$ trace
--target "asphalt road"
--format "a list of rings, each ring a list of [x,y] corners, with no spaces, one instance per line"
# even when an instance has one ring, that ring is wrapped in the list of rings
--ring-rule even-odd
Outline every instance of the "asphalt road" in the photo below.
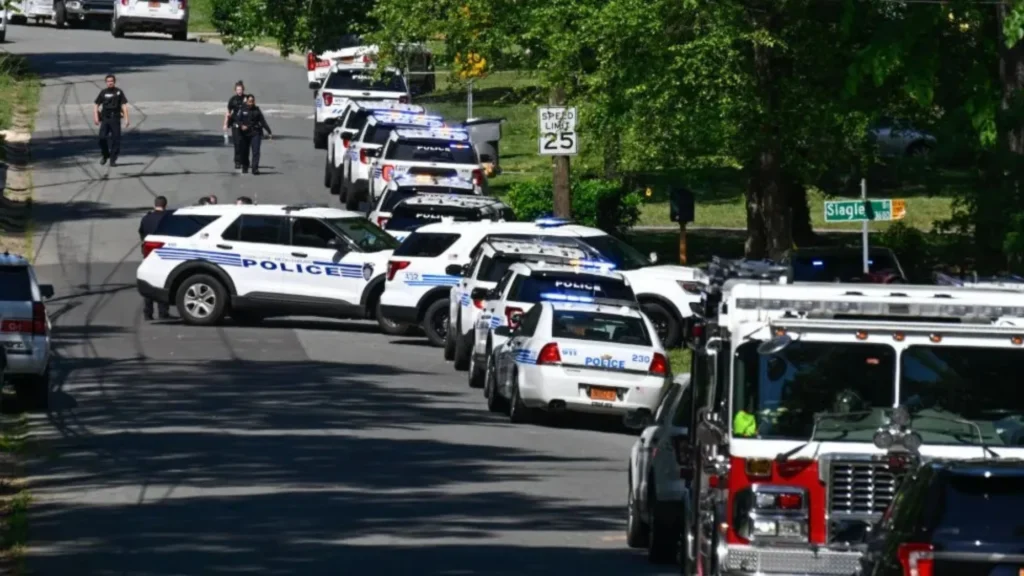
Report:
[[[371,323],[281,319],[258,328],[193,329],[176,323],[143,323],[133,275],[140,257],[136,223],[158,193],[180,206],[212,192],[225,202],[245,193],[264,203],[327,200],[321,180],[324,154],[311,144],[311,101],[303,70],[290,63],[250,52],[231,56],[220,46],[136,38],[114,40],[108,32],[13,26],[4,49],[28,56],[45,83],[34,139],[34,251],[40,280],[55,284],[58,298],[49,305],[55,321],[56,366],[50,413],[30,416],[34,458],[27,467],[32,495],[28,568],[41,576],[89,575],[318,574],[432,575],[567,574],[608,575],[674,573],[649,567],[642,553],[626,549],[623,535],[626,462],[633,436],[595,424],[517,427],[487,412],[480,394],[418,338],[386,338]],[[223,146],[218,113],[237,79],[245,80],[268,115],[276,138],[264,145],[265,176],[234,175],[230,150]],[[114,72],[131,103],[132,129],[125,135],[120,167],[101,167],[89,108],[107,72]]]

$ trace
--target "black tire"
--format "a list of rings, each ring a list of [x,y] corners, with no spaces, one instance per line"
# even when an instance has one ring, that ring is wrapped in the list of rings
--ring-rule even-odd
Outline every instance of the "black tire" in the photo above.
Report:
[[[124,29],[118,25],[116,17],[111,17],[111,33],[114,38],[124,38]]]
[[[357,188],[351,188],[347,190],[344,200],[346,210],[353,211],[358,210],[362,195],[362,194]]]
[[[435,347],[443,347],[446,345],[449,310],[449,302],[444,299],[439,299],[430,304],[424,314],[421,327],[431,345]]]
[[[172,39],[175,41],[188,41],[188,34],[187,30],[180,30],[172,33]]]
[[[6,41],[6,30],[2,30],[4,31],[0,31],[0,43],[5,43]]]
[[[341,167],[336,167],[331,172],[331,179],[329,185],[330,194],[341,197],[341,189],[342,171]]]
[[[20,25],[28,25],[28,18],[23,15],[17,16],[11,15],[9,21],[11,24]]]
[[[55,5],[54,12],[54,24],[57,29],[64,29],[67,23],[66,16],[66,11],[63,1]]]
[[[487,364],[484,391],[484,393],[487,403],[488,410],[493,413],[508,414],[509,406],[505,398],[500,395],[496,388],[497,382],[496,369],[493,363],[489,360]]]
[[[379,299],[375,309],[375,316],[379,326],[384,334],[395,336],[404,336],[409,335],[412,331],[414,327],[407,325],[399,324],[385,318],[381,312]]]
[[[22,376],[18,377],[14,383],[14,387],[17,400],[20,409],[24,411],[48,411],[49,407],[49,395],[50,371],[48,367],[42,375]]]
[[[641,303],[641,309],[655,326],[662,344],[665,349],[670,349],[679,347],[681,342],[681,337],[682,327],[672,312],[660,303],[653,301],[645,301]]]
[[[633,496],[633,486],[631,472],[628,477],[629,481],[627,500],[627,526],[626,530],[627,544],[630,548],[647,548],[650,534],[649,527],[640,515],[637,504]]]
[[[470,359],[472,352],[471,348],[474,332],[472,329],[467,336],[449,331],[454,343],[454,351],[453,366],[456,371],[465,371],[469,369]],[[454,332],[458,332],[459,328],[455,328]]]
[[[444,358],[446,361],[450,361],[454,360],[457,336],[453,333],[453,329],[451,319],[449,314],[446,331],[446,337],[444,345]]]
[[[480,389],[484,387],[486,376],[486,367],[478,367],[475,356],[471,348],[470,353],[470,358],[467,372],[468,378],[468,384],[471,389]],[[490,347],[488,346],[486,357],[488,358],[488,364],[490,361]]]
[[[324,186],[328,188],[332,185],[332,172],[333,164],[329,155],[325,155],[324,182]]]
[[[322,134],[317,132],[315,120],[314,122],[313,135],[313,141],[315,149],[327,149],[327,134]]]
[[[677,556],[677,547],[679,543],[679,524],[674,520],[675,516],[670,519],[664,514],[660,512],[655,492],[652,487],[649,497],[648,504],[650,511],[648,546],[648,560],[654,564],[664,564],[675,563]]]
[[[204,274],[197,274],[184,280],[178,289],[175,300],[180,317],[186,325],[209,326],[217,324],[223,319],[226,309],[228,294],[222,283],[214,277]]]
[[[527,424],[532,422],[535,418],[535,411],[524,404],[520,395],[518,383],[518,375],[513,373],[511,385],[511,395],[509,413],[509,421],[515,424]]]

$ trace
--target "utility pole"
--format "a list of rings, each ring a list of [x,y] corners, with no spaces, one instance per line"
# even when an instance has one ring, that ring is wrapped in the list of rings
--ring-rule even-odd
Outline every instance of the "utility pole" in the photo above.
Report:
[[[570,159],[568,155],[553,156],[553,212],[556,217],[571,218]],[[552,91],[550,104],[554,106],[564,106],[566,101],[564,87],[557,86]]]

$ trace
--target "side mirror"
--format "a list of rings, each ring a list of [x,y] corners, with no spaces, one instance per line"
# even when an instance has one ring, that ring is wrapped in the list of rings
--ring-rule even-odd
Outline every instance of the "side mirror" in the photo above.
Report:
[[[314,90],[318,90],[320,87],[320,82],[314,81],[310,81],[308,85],[309,89]]]
[[[508,317],[509,323],[519,327],[524,314],[521,312],[516,312],[512,314]]]
[[[43,299],[48,299],[54,297],[54,289],[53,285],[47,284],[39,285],[40,294]]]
[[[497,326],[493,331],[494,335],[505,337],[510,337],[512,330],[509,326]]]
[[[445,274],[452,276],[461,276],[463,271],[463,266],[456,264],[449,264],[445,269]]]
[[[473,300],[488,300],[490,295],[490,290],[486,288],[481,287],[477,287],[472,290],[470,295]]]
[[[634,430],[642,430],[652,425],[654,421],[653,416],[649,410],[645,409],[638,409],[627,412],[623,417],[623,423],[625,427]]]
[[[338,238],[334,238],[327,241],[328,248],[334,249],[338,251],[348,251],[348,248],[345,242]]]

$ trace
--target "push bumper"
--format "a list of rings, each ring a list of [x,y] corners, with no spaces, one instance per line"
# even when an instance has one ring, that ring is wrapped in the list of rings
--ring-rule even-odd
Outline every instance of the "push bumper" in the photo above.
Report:
[[[732,545],[727,547],[726,557],[721,560],[725,575],[734,576],[760,575],[769,576],[850,576],[858,573],[861,567],[860,562],[861,552],[847,549],[769,547]]]
[[[137,284],[138,292],[145,298],[149,298],[159,303],[170,304],[170,298],[169,291],[165,289],[156,287],[142,280],[137,280]]]
[[[380,308],[382,314],[386,319],[398,324],[407,325],[413,325],[417,324],[417,309],[413,307],[386,305],[382,304]]]
[[[127,30],[142,32],[175,32],[187,29],[188,24],[186,19],[178,20],[163,18],[155,18],[135,16],[122,16],[117,19],[118,25]]]

